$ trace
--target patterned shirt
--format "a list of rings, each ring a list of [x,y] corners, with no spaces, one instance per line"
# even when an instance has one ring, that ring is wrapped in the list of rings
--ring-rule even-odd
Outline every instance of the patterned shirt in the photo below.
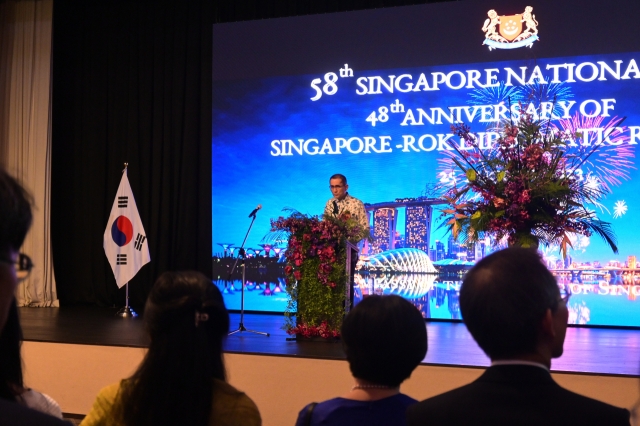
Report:
[[[349,212],[351,215],[364,230],[369,230],[369,216],[362,201],[356,198],[351,196],[347,193],[345,197],[341,200],[334,198],[329,199],[325,205],[324,214],[325,216],[339,217],[342,213]],[[335,212],[335,205],[337,205],[337,215]]]

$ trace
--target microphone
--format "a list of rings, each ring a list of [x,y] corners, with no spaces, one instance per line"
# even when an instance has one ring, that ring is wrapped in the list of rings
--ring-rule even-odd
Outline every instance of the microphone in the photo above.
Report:
[[[339,212],[339,209],[337,201],[334,200],[333,203],[333,212],[334,216],[337,216]]]
[[[260,205],[259,203],[256,208],[252,211],[248,217],[256,217],[256,214],[262,207],[261,203]]]

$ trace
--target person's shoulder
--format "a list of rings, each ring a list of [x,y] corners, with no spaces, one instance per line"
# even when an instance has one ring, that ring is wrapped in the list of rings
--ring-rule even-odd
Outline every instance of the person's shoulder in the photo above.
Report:
[[[214,392],[213,390],[214,397],[222,400],[233,401],[237,404],[249,405],[255,407],[255,404],[244,392],[237,389],[228,383],[218,379],[214,379]]]
[[[51,415],[58,418],[62,418],[62,413],[59,404],[52,398],[49,395],[30,389],[25,390],[19,397],[21,404],[32,409]]]
[[[238,395],[245,393],[237,389],[228,383],[222,380],[217,379],[213,379],[214,385],[214,393],[219,393],[229,395]]]
[[[394,397],[396,401],[396,402],[407,405],[412,405],[418,403],[418,400],[415,399],[405,394],[400,393]]]
[[[303,426],[309,424],[308,421],[310,414],[313,419],[315,424],[348,424],[356,415],[364,422],[368,418],[370,421],[377,420],[377,424],[382,424],[380,418],[375,416],[381,415],[392,422],[383,424],[397,424],[396,420],[402,418],[402,424],[404,424],[404,413],[408,407],[417,403],[417,400],[404,394],[399,394],[393,396],[373,401],[362,401],[349,399],[338,397],[321,402],[308,404],[300,410],[295,426]]]
[[[343,398],[339,397],[331,399],[318,403],[314,408],[314,412],[330,412],[334,410],[349,407],[372,406],[409,406],[417,403],[418,401],[408,395],[402,394],[398,394],[393,396],[374,401],[362,401]],[[302,414],[309,409],[310,403],[299,412]]]
[[[360,208],[364,209],[365,207],[363,202],[359,199],[349,194],[347,194],[346,199],[347,203],[353,206],[357,206]]]
[[[419,401],[405,394],[400,393],[386,398],[383,398],[369,403],[373,405],[377,406],[382,409],[386,409],[395,410],[400,409],[404,410],[409,407],[418,403]]]
[[[296,426],[307,426],[309,416],[311,416],[315,419],[319,418],[323,418],[338,408],[342,407],[346,404],[350,404],[351,400],[339,397],[320,402],[313,402],[306,405],[299,411]]]
[[[610,405],[605,403],[573,392],[563,388],[552,380],[543,385],[530,387],[525,392],[521,383],[515,386],[494,383],[489,381],[477,380],[471,383],[425,400],[411,406],[407,410],[407,426],[427,424],[435,425],[458,424],[482,424],[482,421],[492,421],[495,425],[510,424],[504,420],[508,418],[507,414],[521,416],[524,420],[520,424],[547,424],[547,426],[572,423],[591,425],[629,425],[629,414],[628,410]],[[466,407],[462,411],[459,407]]]
[[[100,425],[113,416],[111,412],[121,386],[122,381],[104,387],[99,391],[89,412],[81,422],[81,426],[87,426]]]
[[[559,386],[560,390],[557,398],[565,404],[568,404],[585,418],[593,419],[594,421],[598,418],[605,419],[609,425],[623,424],[628,425],[630,414],[627,409],[618,407],[571,391]]]
[[[261,419],[258,408],[254,401],[243,392],[237,389],[228,383],[218,379],[214,379],[212,415],[210,424],[222,424],[250,426],[257,426],[261,425]]]
[[[38,425],[47,426],[60,426],[64,425],[68,426],[68,423],[62,420],[26,407],[24,407],[17,403],[0,399],[0,417],[2,420],[2,425],[9,426],[19,425],[24,426]]]
[[[349,406],[357,405],[361,403],[361,401],[357,401],[344,398],[340,397],[336,397],[331,399],[320,402],[315,402],[308,404],[299,412],[299,416],[303,415],[310,409],[311,405],[314,405],[313,410],[314,413],[323,413],[330,412],[338,408]]]
[[[475,386],[473,382],[463,386],[429,398],[411,405],[407,409],[407,425],[422,424],[422,420],[427,419],[435,420],[440,417],[446,418],[450,415],[447,413],[455,413],[460,410],[460,406],[464,406],[467,401],[474,398]]]
[[[474,388],[473,383],[468,384],[431,397],[419,402],[412,407],[415,408],[419,406],[423,407],[436,406],[441,406],[446,405],[449,401],[454,402],[462,398],[471,397],[474,392]]]
[[[115,399],[120,389],[122,384],[125,381],[120,381],[122,382],[117,382],[106,386],[101,389],[98,393],[97,398],[105,400],[111,402],[115,401]]]

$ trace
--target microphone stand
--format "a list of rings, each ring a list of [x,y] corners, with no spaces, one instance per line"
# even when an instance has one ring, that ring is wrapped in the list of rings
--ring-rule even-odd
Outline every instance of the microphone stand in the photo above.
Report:
[[[256,218],[257,209],[250,214],[252,219],[241,246],[238,251],[238,255],[231,270],[228,275],[228,279],[231,280],[232,275],[235,270],[239,260],[242,259],[241,268],[242,266],[241,295],[241,299],[240,320],[238,328],[228,333],[229,336],[243,331],[262,335],[269,336],[269,333],[246,329],[243,322],[244,316],[244,295],[246,282],[245,267],[245,261],[246,259],[244,246]]]

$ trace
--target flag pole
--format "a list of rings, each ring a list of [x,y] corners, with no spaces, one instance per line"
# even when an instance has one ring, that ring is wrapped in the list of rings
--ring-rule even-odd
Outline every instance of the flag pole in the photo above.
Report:
[[[132,318],[137,317],[137,314],[131,309],[129,305],[129,302],[128,281],[125,285],[126,299],[125,306],[118,311],[116,315],[121,317],[124,318]],[[123,173],[127,170],[128,166],[128,163],[124,163],[124,168]]]
[[[136,275],[140,268],[150,261],[150,257],[147,239],[127,176],[128,163],[124,163],[121,179],[104,234],[103,245],[107,257],[111,266],[119,288],[125,285],[126,297],[126,305],[115,314],[122,318],[134,318],[138,316],[131,308],[129,304],[129,280]]]
[[[129,298],[128,285],[128,281],[125,285],[126,291],[126,302],[125,307],[121,308],[117,313],[116,315],[123,318],[134,318],[138,316],[136,312],[131,309],[129,305]]]

